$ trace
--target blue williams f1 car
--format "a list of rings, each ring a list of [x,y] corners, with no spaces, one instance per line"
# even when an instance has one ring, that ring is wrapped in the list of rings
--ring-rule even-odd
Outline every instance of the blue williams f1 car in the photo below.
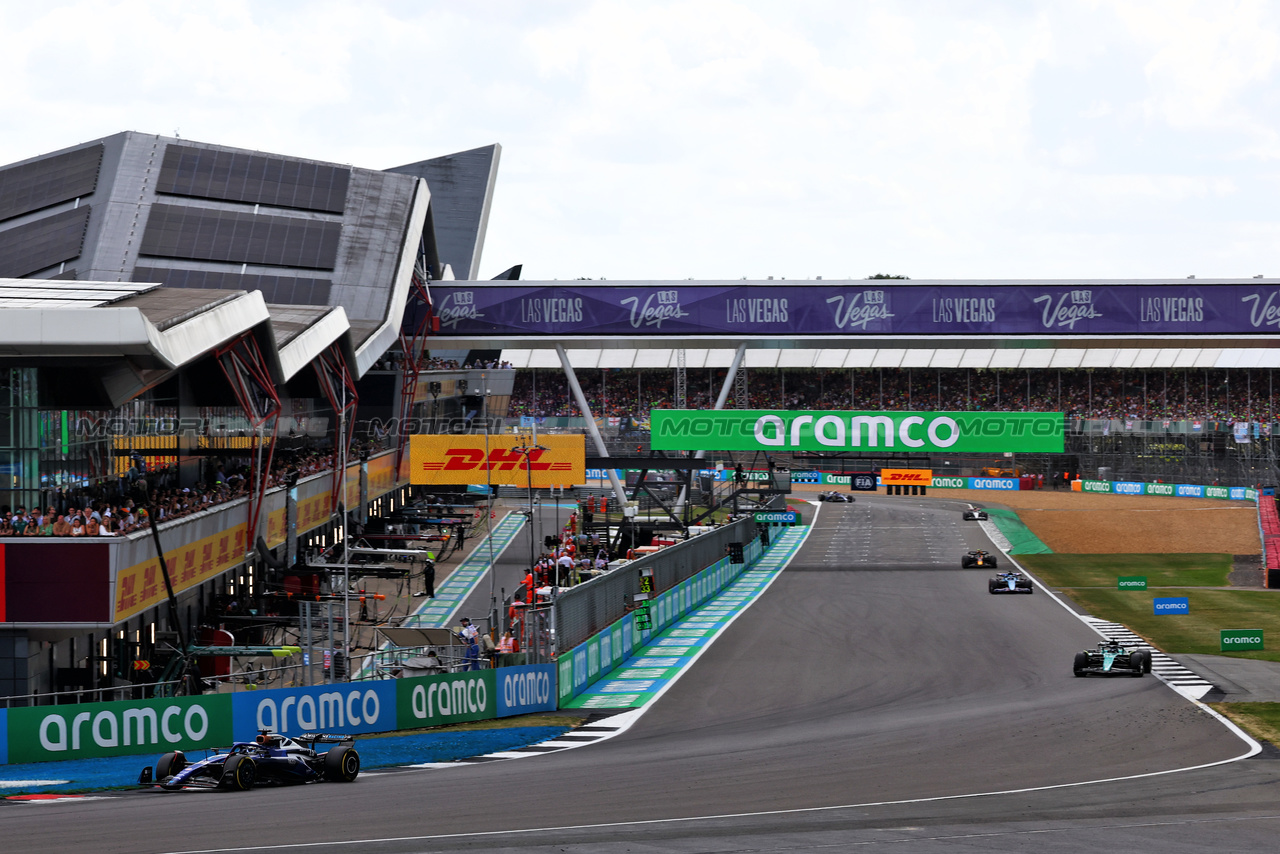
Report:
[[[999,573],[994,577],[989,579],[988,585],[990,594],[1021,593],[1031,594],[1035,591],[1030,579],[1017,570],[1008,570]]]
[[[1086,650],[1075,654],[1073,672],[1076,677],[1082,677],[1093,674],[1102,675],[1126,675],[1138,677],[1151,672],[1151,652],[1144,650],[1130,650],[1113,639],[1098,644],[1096,650]]]
[[[360,760],[350,735],[314,734],[290,738],[263,730],[253,742],[237,742],[227,751],[212,750],[205,758],[189,764],[184,752],[167,753],[155,765],[155,784],[166,790],[197,788],[247,790],[256,785],[283,785],[324,781],[353,782],[359,774]],[[146,786],[151,783],[151,767],[143,768],[139,783]],[[321,744],[335,745],[324,752],[319,752],[315,747]]]

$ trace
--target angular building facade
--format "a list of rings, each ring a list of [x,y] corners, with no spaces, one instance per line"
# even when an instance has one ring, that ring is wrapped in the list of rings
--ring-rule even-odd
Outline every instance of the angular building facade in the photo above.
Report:
[[[342,505],[359,514],[399,499],[405,486],[397,437],[370,444],[346,472],[351,488],[340,498],[336,468],[304,477],[292,491],[272,479],[270,454],[301,446],[336,449],[350,445],[353,425],[362,418],[412,413],[426,390],[417,386],[433,280],[477,275],[500,150],[496,145],[383,171],[134,132],[123,132],[0,168],[0,474],[0,506],[34,508],[84,506],[91,496],[119,499],[126,493],[124,474],[141,469],[177,490],[208,482],[215,462],[241,463],[257,480],[247,497],[160,525],[166,548],[188,556],[213,549],[210,559],[174,569],[177,601],[189,627],[208,622],[218,597],[264,589],[264,556],[279,563],[312,543],[332,542]],[[25,536],[0,551],[0,696],[111,684],[102,660],[116,643],[132,643],[136,652],[173,628],[155,577],[156,551],[145,530],[110,538],[63,539]],[[433,375],[431,387],[449,394],[454,378]],[[512,381],[490,378],[486,385],[500,393]]]

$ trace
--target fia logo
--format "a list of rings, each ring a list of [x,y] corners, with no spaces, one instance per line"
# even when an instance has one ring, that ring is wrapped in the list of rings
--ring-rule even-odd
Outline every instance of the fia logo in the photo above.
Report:
[[[1082,289],[1063,292],[1054,303],[1053,295],[1045,294],[1035,298],[1033,302],[1043,304],[1042,323],[1045,328],[1065,327],[1073,331],[1077,321],[1103,317],[1092,302],[1092,290]]]
[[[838,328],[860,328],[865,332],[868,324],[874,321],[889,319],[894,316],[889,310],[884,290],[869,290],[849,295],[837,295],[829,298],[825,301],[833,307],[834,318]]]
[[[482,318],[484,314],[478,311],[474,303],[474,294],[470,291],[454,291],[445,294],[434,311],[440,320],[441,327],[456,328],[457,324],[464,320],[476,320]]]
[[[630,312],[629,321],[632,327],[651,326],[660,328],[664,320],[676,320],[689,316],[688,312],[684,311],[679,301],[678,289],[657,291],[650,294],[642,304],[639,297],[628,297],[621,300],[621,305],[629,307]]]

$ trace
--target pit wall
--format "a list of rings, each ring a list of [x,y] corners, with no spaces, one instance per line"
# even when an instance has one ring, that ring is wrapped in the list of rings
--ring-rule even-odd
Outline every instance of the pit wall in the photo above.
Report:
[[[290,736],[319,732],[351,734],[388,732],[556,710],[556,665],[542,664],[421,677],[151,700],[0,709],[0,764],[8,764],[138,754],[156,756],[170,751],[229,746],[233,741],[252,741],[262,727]]]
[[[744,564],[731,564],[726,556],[689,578],[656,595],[651,601],[650,610],[651,629],[636,629],[633,614],[628,614],[608,626],[586,641],[560,654],[557,661],[559,693],[558,699],[561,705],[580,694],[627,659],[674,623],[711,599],[758,561],[765,551],[757,537],[744,544]],[[619,572],[636,571],[624,566]]]

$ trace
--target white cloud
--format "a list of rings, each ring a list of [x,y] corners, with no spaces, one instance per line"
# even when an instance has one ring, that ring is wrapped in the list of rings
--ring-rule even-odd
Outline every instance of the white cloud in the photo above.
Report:
[[[134,129],[380,168],[498,141],[505,146],[483,269],[487,276],[518,262],[534,277],[841,276],[893,270],[917,277],[1144,276],[1187,268],[1201,275],[1248,275],[1265,266],[1272,226],[1270,161],[1280,155],[1274,103],[1280,28],[1269,4],[1254,2],[898,2],[785,4],[726,0],[679,2],[314,3],[231,0],[213,5],[83,2],[0,6],[9,48],[1,97],[0,162],[10,162],[120,130]]]

